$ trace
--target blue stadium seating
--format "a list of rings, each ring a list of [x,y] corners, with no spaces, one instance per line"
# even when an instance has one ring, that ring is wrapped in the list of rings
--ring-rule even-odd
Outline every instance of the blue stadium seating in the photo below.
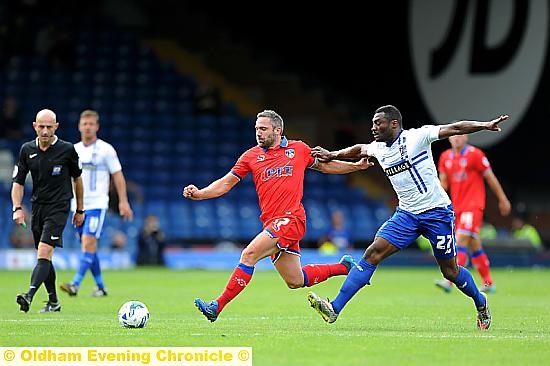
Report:
[[[158,59],[151,49],[141,45],[135,34],[122,32],[110,23],[92,24],[84,19],[74,31],[79,42],[76,48],[76,69],[72,71],[53,70],[44,57],[21,57],[14,63],[14,67],[0,74],[0,98],[11,93],[19,99],[25,121],[32,121],[37,110],[46,107],[54,108],[61,122],[59,133],[62,138],[75,142],[79,140],[76,124],[80,112],[86,108],[97,108],[101,116],[100,137],[112,143],[117,150],[127,178],[141,186],[145,195],[145,202],[136,213],[134,224],[124,223],[110,214],[106,222],[106,233],[122,229],[134,242],[145,215],[154,214],[158,216],[168,237],[184,240],[251,240],[261,229],[258,202],[252,180],[248,177],[226,196],[212,201],[193,202],[184,200],[181,196],[182,186],[192,183],[202,187],[228,172],[242,152],[254,145],[254,116],[241,116],[233,103],[226,103],[221,116],[194,114],[193,95],[198,82],[191,76],[178,74],[174,65]],[[363,191],[347,188],[347,176],[328,175],[308,170],[305,179],[304,203],[309,219],[306,239],[314,241],[328,229],[331,211],[338,208],[345,212],[356,239],[370,240],[379,224],[390,215],[385,205],[365,196]],[[7,228],[11,222],[11,214],[0,213],[0,234],[5,238]],[[35,136],[29,122],[25,131],[29,139]],[[67,228],[67,237],[72,239],[71,229]]]

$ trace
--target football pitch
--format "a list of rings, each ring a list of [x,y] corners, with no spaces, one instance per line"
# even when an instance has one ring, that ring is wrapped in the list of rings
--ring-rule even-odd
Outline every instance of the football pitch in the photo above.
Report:
[[[275,271],[256,271],[251,283],[236,300],[228,305],[215,323],[210,323],[194,307],[193,301],[196,296],[208,300],[217,297],[230,275],[227,271],[172,270],[163,268],[149,268],[121,271],[107,271],[103,274],[110,294],[104,298],[92,298],[93,281],[88,273],[76,298],[59,292],[62,309],[59,313],[37,314],[47,297],[43,286],[38,292],[28,313],[21,313],[14,296],[28,288],[30,271],[0,272],[0,346],[75,346],[86,347],[109,346],[138,347],[142,346],[199,347],[214,347],[239,346],[252,347],[253,365],[459,365],[489,365],[548,364],[550,359],[550,271],[546,269],[493,269],[493,276],[498,286],[498,292],[489,296],[493,320],[490,330],[482,333],[476,328],[474,307],[471,300],[455,289],[447,295],[432,284],[439,274],[437,268],[401,268],[380,266],[372,280],[372,285],[361,290],[351,301],[334,324],[326,324],[305,299],[308,289],[289,290]],[[117,315],[119,307],[128,300],[140,300],[148,306],[152,317],[144,329],[125,329],[118,324]],[[336,277],[312,288],[320,296],[333,298],[345,277]],[[74,272],[57,273],[57,283],[70,280]]]

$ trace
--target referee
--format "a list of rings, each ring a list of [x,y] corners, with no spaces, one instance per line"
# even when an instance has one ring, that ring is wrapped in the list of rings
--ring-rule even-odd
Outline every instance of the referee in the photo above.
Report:
[[[83,222],[84,217],[83,204],[83,186],[81,176],[82,172],[78,156],[73,144],[60,139],[55,135],[58,125],[55,113],[48,109],[43,109],[37,113],[33,127],[37,134],[37,138],[22,145],[17,163],[14,167],[11,196],[13,205],[13,219],[16,223],[25,227],[25,218],[21,208],[26,177],[30,170],[33,185],[31,201],[32,207],[31,228],[37,250],[37,263],[32,272],[28,293],[17,294],[16,300],[22,312],[28,312],[34,296],[43,282],[49,295],[48,302],[39,312],[61,311],[61,306],[58,301],[55,282],[56,274],[52,261],[54,247],[62,247],[62,234],[68,218],[70,207],[70,201],[73,196],[72,179],[76,196],[77,208],[72,220],[73,225],[80,226]]]

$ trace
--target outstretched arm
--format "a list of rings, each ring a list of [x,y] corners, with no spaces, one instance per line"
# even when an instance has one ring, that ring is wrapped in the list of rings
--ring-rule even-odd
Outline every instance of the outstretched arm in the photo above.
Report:
[[[374,163],[369,161],[368,158],[363,158],[356,162],[348,162],[344,161],[334,160],[323,162],[318,160],[309,168],[316,170],[329,174],[345,174],[353,172],[360,170],[364,170],[374,165]]]
[[[500,123],[508,119],[509,115],[502,115],[492,120],[487,122],[477,121],[469,121],[465,120],[452,123],[445,125],[441,125],[439,133],[439,138],[442,139],[455,135],[468,134],[484,130],[495,131],[501,131]]]
[[[327,162],[336,159],[353,159],[368,158],[367,151],[367,144],[357,144],[350,147],[335,151],[329,151],[319,146],[314,147],[311,152],[311,155],[316,158],[321,162]]]
[[[224,194],[231,190],[239,181],[237,177],[230,172],[221,178],[213,182],[206,187],[199,190],[195,185],[190,185],[186,186],[183,190],[183,197],[188,198],[194,200],[201,200],[219,197]]]

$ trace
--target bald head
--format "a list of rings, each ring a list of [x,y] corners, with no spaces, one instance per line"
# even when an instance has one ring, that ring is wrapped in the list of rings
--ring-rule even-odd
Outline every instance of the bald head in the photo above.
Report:
[[[37,113],[35,122],[33,122],[33,127],[37,134],[39,141],[41,147],[45,149],[54,141],[55,137],[55,133],[58,127],[58,124],[56,120],[56,116],[54,112],[48,109],[43,109]]]
[[[56,115],[52,110],[46,109],[42,109],[37,113],[36,118],[36,122],[51,122],[56,123]]]

